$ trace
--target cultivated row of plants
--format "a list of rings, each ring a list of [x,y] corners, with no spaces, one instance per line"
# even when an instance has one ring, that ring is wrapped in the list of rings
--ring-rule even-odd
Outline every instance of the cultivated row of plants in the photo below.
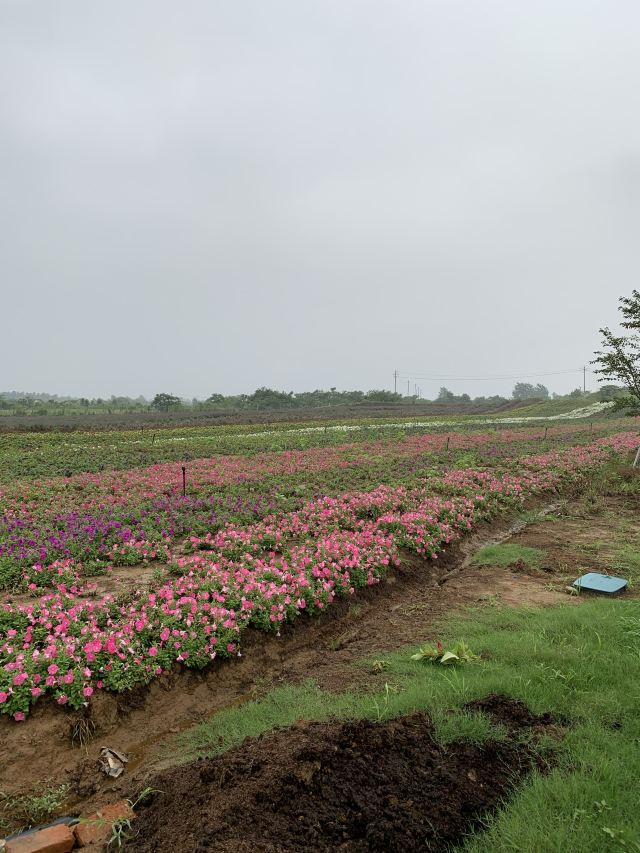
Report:
[[[546,430],[505,430],[498,432],[410,435],[393,441],[382,440],[244,456],[215,456],[185,462],[185,491],[183,495],[182,465],[163,463],[144,468],[17,482],[0,489],[0,589],[39,589],[47,575],[41,568],[55,562],[72,560],[82,564],[85,576],[103,573],[113,565],[140,563],[155,550],[154,558],[161,559],[167,544],[187,535],[211,532],[230,524],[249,524],[268,515],[292,511],[316,496],[335,495],[353,489],[369,491],[381,484],[413,486],[451,466],[503,468],[531,450],[594,437],[591,432],[581,434],[562,426]]]
[[[400,418],[387,419],[355,418],[347,422],[317,421],[313,422],[166,428],[144,427],[140,429],[74,432],[0,432],[0,453],[3,463],[0,473],[0,484],[11,484],[17,479],[51,477],[115,469],[123,470],[165,462],[176,462],[218,454],[242,455],[289,450],[306,450],[313,447],[331,447],[343,444],[345,440],[370,441],[381,438],[395,440],[405,435],[433,431],[439,423],[442,429],[478,428],[478,418],[430,416],[425,424],[424,419]],[[591,420],[599,413],[594,412],[586,419]],[[501,430],[502,426],[496,419],[495,427]],[[491,425],[491,417],[485,421]]]
[[[49,694],[60,704],[81,708],[97,690],[123,691],[146,683],[179,665],[201,668],[218,659],[239,654],[239,639],[246,628],[274,631],[304,613],[312,615],[325,609],[338,596],[352,595],[356,589],[374,584],[398,561],[401,548],[434,560],[445,545],[503,507],[518,505],[528,496],[560,488],[565,482],[579,480],[587,470],[604,463],[612,453],[634,449],[638,436],[624,432],[581,445],[525,456],[510,471],[469,468],[448,469],[411,485],[383,485],[367,491],[351,491],[309,500],[293,511],[269,513],[253,524],[233,524],[181,538],[167,537],[160,544],[137,539],[124,547],[159,549],[141,559],[166,559],[169,573],[150,588],[134,590],[125,601],[112,594],[93,599],[87,596],[81,563],[71,558],[38,565],[36,585],[54,589],[27,602],[4,604],[0,610],[0,711],[20,722],[38,699]],[[104,506],[119,506],[126,490],[125,486],[110,502],[102,490]],[[322,464],[312,453],[308,465]]]

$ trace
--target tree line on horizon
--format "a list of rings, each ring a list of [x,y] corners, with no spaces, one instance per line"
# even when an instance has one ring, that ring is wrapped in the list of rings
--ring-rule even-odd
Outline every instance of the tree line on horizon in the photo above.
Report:
[[[151,400],[141,397],[113,396],[107,399],[82,397],[78,398],[23,392],[0,392],[0,411],[6,414],[29,415],[74,414],[197,411],[232,411],[255,410],[262,411],[359,405],[430,402],[449,404],[459,404],[499,406],[511,401],[559,399],[564,396],[579,398],[584,394],[578,387],[568,395],[551,394],[542,384],[516,383],[510,398],[500,395],[472,397],[465,393],[457,395],[444,386],[433,401],[413,395],[407,396],[384,389],[375,389],[368,391],[339,391],[335,388],[298,393],[281,391],[265,387],[258,388],[251,394],[227,395],[214,393],[204,400],[183,398],[167,392],[159,392]],[[623,389],[611,384],[600,389],[600,399],[611,399]]]

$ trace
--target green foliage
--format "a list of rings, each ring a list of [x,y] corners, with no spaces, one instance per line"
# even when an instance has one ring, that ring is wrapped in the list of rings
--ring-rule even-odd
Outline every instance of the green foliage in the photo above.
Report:
[[[412,660],[420,661],[419,660],[447,665],[477,661],[479,659],[463,641],[459,639],[450,650],[445,650],[444,645],[438,640],[435,646],[427,645],[420,647],[419,651],[411,656]]]
[[[14,827],[27,828],[47,821],[58,811],[66,799],[70,788],[69,784],[54,786],[46,782],[37,794],[11,796],[0,791],[0,832]]]
[[[444,386],[440,388],[437,401],[443,403],[471,403],[470,395],[466,393],[460,395],[456,395]],[[506,398],[497,396],[490,398],[476,398],[473,402],[480,403],[490,402],[496,405],[506,402]]]
[[[382,389],[374,389],[368,391],[364,397],[364,399],[370,402],[382,402],[386,403],[395,402],[400,402],[402,399],[402,395],[398,393],[393,392]]]
[[[10,556],[0,556],[0,590],[10,590],[17,589],[20,585],[22,578],[22,568],[19,562]]]
[[[112,829],[111,834],[106,843],[106,849],[109,851],[118,850],[122,850],[128,842],[134,840],[135,834],[132,829],[131,819],[122,817],[112,823]]]
[[[626,399],[616,398],[616,404],[621,406],[628,405],[635,408],[640,407],[640,292],[634,288],[630,297],[620,297],[619,302],[619,310],[623,318],[620,324],[629,334],[615,335],[607,326],[600,329],[603,349],[596,352],[595,358],[591,363],[597,365],[595,373],[601,376],[603,380],[611,382],[621,382],[628,393]]]
[[[181,404],[181,400],[179,397],[166,393],[157,393],[155,396],[151,404],[152,408],[162,412],[166,412],[172,409],[178,408]]]
[[[523,400],[536,399],[545,400],[549,398],[549,392],[545,385],[539,384],[535,385],[528,383],[520,382],[515,385],[512,394],[512,398],[516,400]]]

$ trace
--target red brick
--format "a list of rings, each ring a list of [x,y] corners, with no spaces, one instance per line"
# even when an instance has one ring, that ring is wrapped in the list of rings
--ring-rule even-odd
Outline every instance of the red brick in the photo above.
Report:
[[[75,840],[74,833],[68,825],[58,824],[27,835],[15,838],[6,842],[6,853],[69,853],[74,846]]]
[[[128,801],[123,800],[116,803],[105,806],[95,813],[85,818],[81,818],[79,823],[75,825],[74,830],[76,842],[79,847],[84,847],[94,842],[107,840],[111,835],[113,823],[120,818],[133,819],[135,815]]]

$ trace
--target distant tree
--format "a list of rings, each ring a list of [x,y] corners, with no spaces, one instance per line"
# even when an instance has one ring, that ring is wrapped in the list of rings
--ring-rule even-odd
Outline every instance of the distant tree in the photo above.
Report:
[[[460,402],[464,403],[468,403],[472,402],[470,397],[467,393],[463,393],[460,397]]]
[[[578,387],[570,392],[568,396],[572,398],[578,398],[583,396],[583,391],[582,389]]]
[[[439,393],[437,399],[438,402],[451,402],[455,400],[455,395],[450,390],[443,386],[440,388]]]
[[[545,400],[549,398],[549,391],[547,387],[542,384],[537,384],[535,388],[535,397]]]
[[[523,383],[521,382],[516,384],[512,392],[512,398],[516,400],[523,400],[532,398],[534,395],[534,386],[529,383]]]
[[[159,411],[167,412],[169,409],[178,407],[180,405],[181,401],[179,397],[166,393],[157,393],[151,403],[151,407]]]
[[[374,389],[368,391],[365,395],[365,400],[373,402],[398,402],[402,400],[402,395],[398,393],[389,391],[384,389]]]
[[[613,401],[625,391],[624,387],[613,384],[608,384],[606,385],[602,385],[598,390],[598,396],[601,401]]]
[[[600,329],[603,349],[594,353],[596,357],[591,363],[597,365],[595,372],[605,380],[622,382],[626,393],[626,397],[616,398],[616,405],[623,406],[640,407],[640,292],[634,288],[630,297],[619,297],[619,310],[623,318],[621,322],[622,328],[628,330],[630,334],[614,335],[607,326]]]
[[[541,399],[548,399],[549,395],[548,389],[543,385],[539,384],[535,386],[530,383],[525,383],[521,382],[516,384],[512,393],[512,398],[516,400]]]
[[[217,393],[213,393],[207,398],[205,402],[217,404],[224,403],[225,399],[224,395]]]
[[[246,397],[246,402],[251,406],[261,409],[272,409],[281,408],[285,405],[290,406],[293,402],[293,392],[288,393],[274,390],[266,387],[261,387],[252,394]]]

